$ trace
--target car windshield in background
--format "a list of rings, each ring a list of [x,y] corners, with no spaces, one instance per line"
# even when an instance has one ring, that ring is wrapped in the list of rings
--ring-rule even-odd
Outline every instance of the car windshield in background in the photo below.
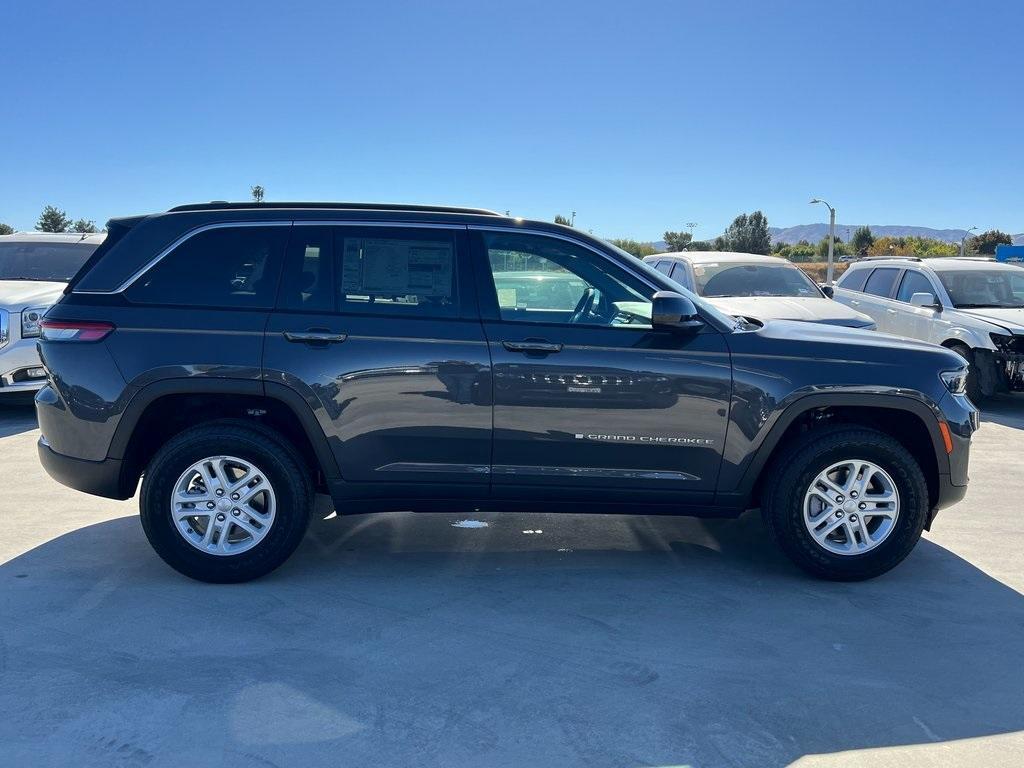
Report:
[[[700,295],[708,298],[719,297],[747,297],[770,296],[819,298],[821,294],[816,286],[799,268],[787,265],[727,262],[720,263],[694,264],[693,268],[697,290]]]
[[[954,306],[960,308],[1024,308],[1024,268],[1017,275],[1012,271],[980,270],[950,270],[936,271]]]
[[[99,245],[92,243],[51,243],[11,242],[0,244],[0,280],[21,280],[69,282]]]

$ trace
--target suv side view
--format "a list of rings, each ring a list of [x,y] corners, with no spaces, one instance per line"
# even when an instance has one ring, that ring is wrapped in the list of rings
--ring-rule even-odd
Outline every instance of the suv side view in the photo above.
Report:
[[[664,513],[730,517],[760,506],[769,533],[793,561],[812,574],[831,579],[866,579],[904,560],[939,510],[963,498],[976,411],[963,394],[967,366],[955,353],[927,344],[851,329],[782,321],[755,323],[727,316],[622,250],[571,228],[460,208],[315,203],[211,204],[108,222],[109,236],[44,319],[40,346],[49,381],[36,397],[42,463],[53,478],[84,492],[124,499],[138,493],[143,527],[154,548],[169,565],[193,578],[226,583],[260,577],[284,562],[304,536],[315,493],[329,493],[339,513],[393,510],[439,511],[500,510]]]
[[[970,398],[976,402],[1000,392],[1024,390],[1024,268],[979,257],[949,258],[892,258],[863,260],[852,265],[836,284],[833,298],[874,318],[880,331],[940,344],[960,354],[970,365],[967,387]]]

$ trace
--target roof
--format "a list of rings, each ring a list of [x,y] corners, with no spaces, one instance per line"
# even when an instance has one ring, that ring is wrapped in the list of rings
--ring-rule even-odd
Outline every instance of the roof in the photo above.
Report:
[[[51,243],[76,243],[83,242],[98,245],[106,238],[106,233],[93,233],[89,234],[77,233],[19,232],[9,235],[0,235],[0,242],[28,242]]]
[[[684,252],[673,252],[656,254],[646,257],[645,261],[654,261],[665,258],[688,261],[695,264],[731,262],[744,263],[762,263],[769,264],[778,263],[791,264],[793,263],[781,257],[735,252],[713,251],[686,251]]]
[[[1011,263],[999,262],[985,258],[973,257],[937,257],[923,258],[896,257],[892,258],[878,258],[861,260],[850,265],[850,269],[863,269],[869,267],[889,267],[904,268],[910,264],[928,267],[936,271],[963,271],[996,270],[1000,271],[1013,270],[1020,270],[1021,266]]]
[[[487,209],[466,207],[421,205],[416,204],[374,203],[331,202],[242,202],[212,201],[207,203],[184,204],[171,208],[168,212],[215,210],[285,209],[330,209],[353,210],[382,210],[474,214],[496,216],[501,214]]]

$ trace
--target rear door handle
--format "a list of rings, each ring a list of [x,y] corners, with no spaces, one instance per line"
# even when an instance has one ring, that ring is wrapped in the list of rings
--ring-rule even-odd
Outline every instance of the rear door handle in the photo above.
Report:
[[[312,329],[307,331],[295,332],[287,331],[283,332],[283,336],[287,341],[295,343],[326,344],[344,342],[347,338],[347,334]]]
[[[561,351],[564,346],[560,343],[554,343],[543,340],[528,340],[520,342],[510,341],[502,341],[503,346],[507,351],[526,353],[556,353]]]

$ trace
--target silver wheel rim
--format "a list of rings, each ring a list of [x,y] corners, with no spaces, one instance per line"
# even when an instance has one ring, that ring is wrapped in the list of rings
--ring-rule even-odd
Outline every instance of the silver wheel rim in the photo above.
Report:
[[[839,555],[858,555],[872,550],[885,541],[894,529],[899,513],[900,502],[898,490],[890,475],[878,465],[864,460],[852,459],[835,463],[818,474],[805,494],[803,512],[805,525],[815,542],[828,552]]]
[[[230,456],[211,456],[196,462],[181,474],[171,494],[171,512],[177,531],[190,545],[207,554],[225,556],[241,554],[256,546],[267,536],[273,525],[276,513],[276,496],[273,488],[263,472],[251,462]]]

